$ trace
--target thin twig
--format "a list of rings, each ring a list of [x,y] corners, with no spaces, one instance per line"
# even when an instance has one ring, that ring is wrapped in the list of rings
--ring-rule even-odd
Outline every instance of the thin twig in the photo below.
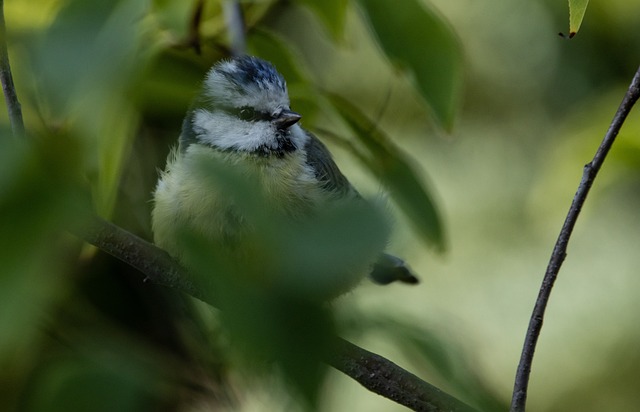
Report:
[[[243,18],[241,6],[237,0],[227,0],[223,3],[225,20],[229,36],[231,53],[235,56],[239,56],[246,53],[246,42],[244,18]]]
[[[16,137],[23,137],[25,132],[21,109],[14,84],[9,61],[7,42],[7,34],[4,13],[4,1],[0,0],[0,81],[2,85],[4,95],[13,134]]]
[[[186,42],[187,45],[193,48],[196,54],[200,55],[202,50],[200,31],[201,26],[204,7],[204,0],[198,0],[195,5],[192,14],[189,26],[189,30]]]
[[[519,364],[517,370],[511,406],[511,412],[525,412],[528,385],[533,357],[542,326],[545,312],[551,291],[558,275],[561,266],[566,256],[567,246],[576,222],[593,182],[626,118],[633,106],[640,96],[640,68],[638,68],[628,89],[592,161],[585,165],[582,178],[571,205],[553,250],[530,320]]]

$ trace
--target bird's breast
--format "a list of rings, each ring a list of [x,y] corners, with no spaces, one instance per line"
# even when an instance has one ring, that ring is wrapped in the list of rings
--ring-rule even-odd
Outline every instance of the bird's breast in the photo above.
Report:
[[[301,219],[311,216],[329,200],[313,173],[306,164],[304,153],[295,150],[280,157],[264,157],[249,153],[221,152],[207,146],[195,144],[189,146],[187,151],[179,154],[169,161],[166,170],[162,175],[154,194],[154,207],[152,220],[155,242],[174,255],[179,255],[181,248],[176,243],[181,231],[192,230],[210,240],[223,243],[227,240],[237,238],[251,225],[245,214],[249,211],[275,213],[293,219]]]

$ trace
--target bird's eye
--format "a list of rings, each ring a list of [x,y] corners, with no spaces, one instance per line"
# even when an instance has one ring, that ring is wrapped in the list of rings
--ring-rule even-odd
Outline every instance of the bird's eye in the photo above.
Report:
[[[250,107],[244,107],[239,109],[238,113],[238,117],[243,120],[249,121],[250,120],[254,120],[256,117],[256,113],[254,109]]]

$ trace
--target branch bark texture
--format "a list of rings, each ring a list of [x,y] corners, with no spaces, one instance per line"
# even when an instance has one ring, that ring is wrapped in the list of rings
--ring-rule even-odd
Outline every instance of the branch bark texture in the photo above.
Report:
[[[182,267],[164,251],[144,240],[95,215],[89,218],[86,226],[74,230],[75,235],[98,248],[137,269],[146,276],[145,280],[171,288],[179,290],[208,303],[214,304],[201,293],[188,279],[186,270]]]
[[[22,115],[21,106],[19,102],[14,84],[9,60],[8,49],[6,40],[7,34],[4,13],[4,1],[0,0],[0,81],[2,85],[3,92],[14,137],[23,137],[25,133]]]
[[[341,338],[336,338],[335,353],[327,360],[328,364],[352,378],[371,391],[416,411],[429,411],[472,412],[474,409],[423,380],[383,357],[363,349]],[[179,290],[215,306],[215,302],[198,291],[187,279],[186,271],[164,251],[136,236],[98,217],[93,217],[86,228],[73,231],[82,239],[141,271],[152,282]]]
[[[585,165],[581,181],[574,197],[550,258],[536,302],[531,316],[521,356],[517,370],[511,406],[511,412],[525,412],[528,386],[533,358],[537,343],[541,330],[548,301],[562,264],[565,259],[568,243],[583,205],[598,173],[606,157],[630,111],[640,96],[640,69],[639,67],[593,159]]]
[[[366,388],[414,411],[430,411],[472,412],[474,409],[430,384],[424,381],[385,358],[361,348],[341,338],[337,338],[335,346],[337,349],[332,358],[327,363],[357,381]]]

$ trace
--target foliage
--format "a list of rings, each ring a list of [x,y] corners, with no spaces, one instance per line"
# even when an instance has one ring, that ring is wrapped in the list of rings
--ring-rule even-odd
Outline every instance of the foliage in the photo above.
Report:
[[[379,1],[363,0],[242,1],[249,52],[272,61],[287,79],[294,109],[302,113],[304,125],[329,143],[341,167],[365,193],[384,187],[399,214],[394,247],[412,256],[425,284],[418,289],[374,290],[370,284],[330,305],[319,305],[316,297],[332,293],[330,279],[389,231],[378,210],[340,210],[308,227],[289,227],[273,216],[257,217],[272,237],[256,239],[264,255],[247,261],[240,270],[203,250],[200,239],[186,234],[202,280],[216,267],[211,294],[224,290],[219,310],[145,281],[135,270],[83,244],[66,230],[83,225],[88,207],[148,240],[150,200],[157,173],[179,133],[182,117],[209,66],[231,53],[223,6],[219,1],[129,0],[90,2],[79,0],[16,0],[5,3],[9,46],[29,139],[21,142],[10,137],[8,118],[0,120],[0,409],[36,411],[72,410],[236,410],[269,401],[286,409],[346,410],[353,395],[343,395],[337,408],[327,394],[350,391],[324,365],[333,332],[355,336],[398,355],[398,362],[472,405],[488,411],[505,407],[523,327],[548,247],[531,243],[547,236],[568,204],[555,200],[572,193],[575,177],[603,133],[618,95],[601,94],[629,80],[629,66],[638,62],[628,52],[640,44],[631,5],[620,0],[590,7],[590,27],[570,42],[550,43],[567,11],[553,2],[518,5],[487,1],[468,4],[434,0]],[[609,218],[573,252],[579,260],[576,292],[558,303],[546,346],[542,347],[535,408],[570,410],[595,410],[637,404],[638,394],[629,384],[636,375],[637,355],[621,361],[637,344],[633,314],[638,307],[627,282],[635,272],[629,248],[638,238],[621,236],[636,215],[639,151],[632,132],[639,127],[632,121],[612,155],[591,213]],[[588,1],[570,1],[570,36],[579,31]],[[577,325],[591,325],[606,333],[567,335]],[[450,251],[447,264],[424,250]],[[269,266],[269,277],[253,282],[260,265]],[[396,307],[411,308],[420,317],[397,315]],[[244,197],[248,192],[230,176],[227,181]],[[545,384],[557,372],[565,386]],[[431,137],[452,132],[456,140]],[[604,289],[617,297],[614,302],[601,295]],[[597,268],[608,276],[588,277]],[[605,250],[613,255],[593,263]],[[320,273],[326,284],[314,283]]]
[[[580,27],[584,17],[587,7],[589,0],[569,0],[570,18],[570,24],[569,37],[573,37],[578,31]]]
[[[316,407],[325,367],[320,365],[335,326],[330,309],[317,304],[317,296],[336,295],[330,289],[358,255],[379,244],[389,230],[379,211],[348,208],[320,217],[313,226],[294,228],[275,216],[259,217],[273,238],[254,240],[267,248],[256,249],[263,258],[238,269],[202,253],[193,253],[206,278],[217,267],[213,287],[219,298],[222,316],[212,315],[209,308],[136,281],[126,269],[91,250],[63,232],[65,228],[80,227],[88,207],[149,239],[148,202],[157,169],[176,137],[182,116],[208,66],[229,54],[223,7],[216,3],[198,2],[127,0],[100,2],[38,0],[35,4],[7,4],[11,51],[15,50],[14,66],[30,142],[3,137],[2,224],[4,244],[2,334],[7,337],[0,347],[3,381],[11,382],[12,393],[3,393],[3,404],[28,410],[136,410],[194,406],[181,400],[183,390],[192,393],[185,398],[212,399],[222,405],[235,402],[229,399],[230,369],[261,375],[276,368],[308,407]],[[284,9],[300,7],[271,1],[242,3],[251,52],[275,63],[288,80],[294,105],[311,124],[323,105],[333,106],[335,100],[329,100],[272,20]],[[397,149],[374,154],[366,166],[390,188],[409,179],[413,198],[404,188],[397,200],[412,218],[426,219],[428,223],[417,226],[427,242],[442,246],[442,226],[429,195],[412,168],[403,165],[400,174],[383,165],[406,164]],[[356,3],[345,1],[299,3],[324,25],[338,48],[346,40],[347,15],[356,11]],[[426,86],[419,89],[434,110],[436,121],[451,124],[455,108],[447,101],[459,95],[459,88],[433,90]],[[385,23],[375,22],[375,29],[395,61],[414,68],[422,46],[415,44],[411,55],[401,55]],[[446,48],[458,48],[452,35],[438,19],[426,10],[412,24],[438,24]],[[419,83],[433,84],[459,60],[418,76]],[[191,370],[201,370],[207,381],[188,390]],[[362,129],[348,138],[369,145],[372,137]],[[380,6],[365,5],[370,19],[380,13]],[[257,283],[254,274],[269,268],[272,274]],[[47,10],[31,19],[27,9]],[[184,238],[198,252],[198,238]],[[26,214],[20,207],[24,204],[38,205]],[[416,2],[403,7],[423,10]],[[340,107],[334,107],[332,114],[337,120]],[[375,236],[376,221],[384,223]]]

